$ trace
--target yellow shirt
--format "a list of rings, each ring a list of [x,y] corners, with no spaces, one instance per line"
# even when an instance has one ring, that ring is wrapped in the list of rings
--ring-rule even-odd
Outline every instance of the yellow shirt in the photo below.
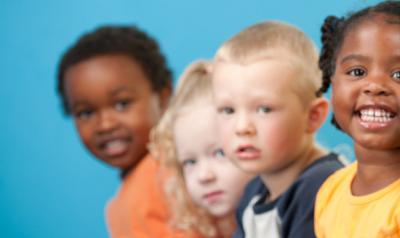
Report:
[[[315,212],[315,231],[318,238],[400,238],[400,179],[380,190],[371,194],[363,196],[353,196],[351,192],[351,184],[357,169],[357,162],[351,165],[338,171],[327,179],[319,191],[317,196]]]

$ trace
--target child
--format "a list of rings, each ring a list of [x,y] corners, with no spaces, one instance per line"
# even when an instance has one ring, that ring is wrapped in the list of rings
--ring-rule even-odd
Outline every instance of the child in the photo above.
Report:
[[[218,121],[222,143],[228,157],[233,159],[234,163],[244,171],[260,175],[249,183],[241,200],[237,214],[238,228],[234,237],[314,237],[313,224],[313,210],[316,193],[323,181],[333,172],[342,166],[335,154],[326,152],[315,143],[314,134],[324,121],[328,111],[328,103],[326,99],[316,96],[320,74],[317,64],[318,54],[311,40],[297,28],[284,23],[270,21],[254,25],[244,30],[223,44],[216,54],[213,76],[213,88],[216,106],[218,111]]]
[[[252,176],[241,171],[228,160],[220,148],[216,133],[215,111],[212,101],[211,81],[208,69],[208,63],[200,61],[190,65],[179,81],[178,89],[172,103],[157,126],[152,134],[153,145],[153,151],[161,160],[167,173],[166,192],[169,196],[174,212],[172,222],[178,229],[191,230],[200,237],[231,237],[235,227],[234,214],[245,185]]]
[[[158,164],[153,158],[146,156],[149,131],[157,122],[168,103],[171,90],[171,73],[166,64],[164,57],[161,53],[156,41],[136,27],[122,27],[113,26],[99,28],[82,36],[62,57],[58,71],[58,90],[66,113],[73,116],[80,138],[88,150],[96,157],[107,164],[120,169],[122,173],[122,186],[113,200],[107,206],[107,222],[111,237],[178,237],[168,226],[168,214],[161,187],[158,180]]]
[[[400,1],[386,1],[354,13],[345,18],[327,17],[322,28],[323,49],[320,59],[320,66],[323,71],[323,86],[320,91],[324,93],[332,82],[332,103],[336,125],[354,140],[354,146],[357,162],[339,171],[330,177],[322,186],[317,197],[315,213],[315,228],[317,236],[321,238],[354,237],[400,237],[400,124],[399,120],[400,106]]]

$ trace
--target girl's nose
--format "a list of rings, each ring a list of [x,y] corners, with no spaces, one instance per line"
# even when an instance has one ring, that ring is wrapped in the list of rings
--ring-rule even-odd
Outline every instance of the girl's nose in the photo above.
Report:
[[[203,163],[200,163],[198,175],[199,182],[203,184],[209,183],[214,181],[216,177],[214,172],[213,169],[210,164],[205,161],[201,162]]]
[[[365,82],[364,88],[363,89],[363,93],[370,96],[386,96],[390,94],[390,89],[388,86],[389,80],[387,79],[382,75],[371,75]]]

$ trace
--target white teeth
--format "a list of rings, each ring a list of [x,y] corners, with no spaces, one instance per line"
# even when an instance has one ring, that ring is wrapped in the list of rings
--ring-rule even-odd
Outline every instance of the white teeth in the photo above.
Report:
[[[127,150],[127,145],[126,141],[120,139],[116,139],[108,142],[104,145],[104,151],[110,156],[115,156],[119,155],[125,151]]]
[[[122,145],[123,143],[124,145],[124,141],[123,141],[119,139],[115,140],[113,140],[108,142],[108,143],[105,144],[105,148],[117,147]]]
[[[371,109],[364,109],[360,111],[361,120],[367,122],[376,122],[385,123],[390,121],[393,119],[394,115],[391,113],[382,109],[373,109],[369,108]]]
[[[371,116],[375,115],[374,114],[374,110],[373,109],[369,109],[368,111],[368,115]]]

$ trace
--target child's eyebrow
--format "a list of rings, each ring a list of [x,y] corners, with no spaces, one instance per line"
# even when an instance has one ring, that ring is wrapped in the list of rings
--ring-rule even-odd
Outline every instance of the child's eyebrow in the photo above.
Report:
[[[71,107],[72,111],[75,110],[80,107],[84,107],[88,105],[90,103],[87,101],[83,100],[79,100],[71,103]]]
[[[120,86],[116,88],[111,90],[109,93],[110,96],[113,96],[121,92],[126,91],[135,92],[135,90],[130,88],[126,86]]]
[[[393,56],[391,59],[390,57],[390,62],[395,62],[396,63],[400,61],[400,55],[397,55]]]
[[[363,55],[357,54],[351,54],[347,56],[342,59],[341,59],[340,63],[342,64],[346,62],[347,61],[355,60],[364,61],[370,61],[369,57]]]

